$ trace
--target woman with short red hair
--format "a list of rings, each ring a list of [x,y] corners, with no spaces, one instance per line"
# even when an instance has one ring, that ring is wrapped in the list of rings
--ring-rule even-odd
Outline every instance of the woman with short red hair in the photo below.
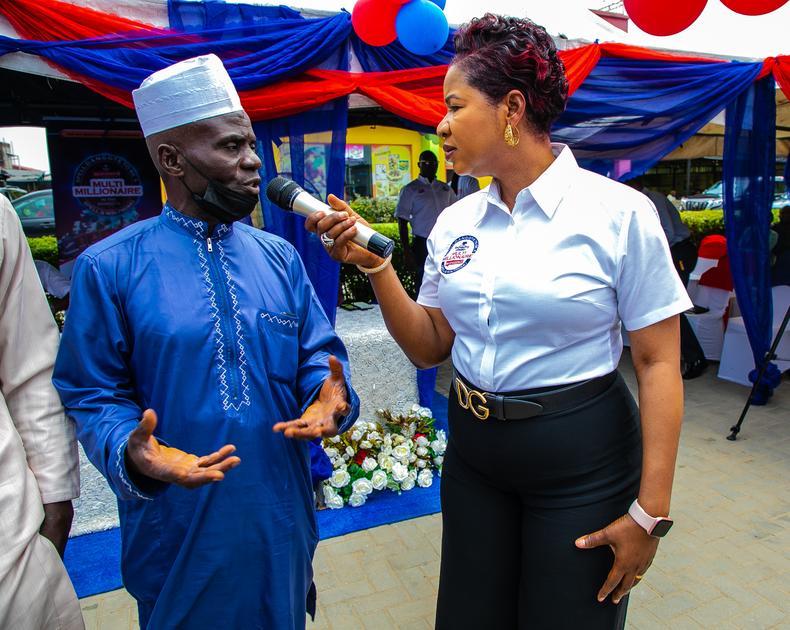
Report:
[[[352,243],[357,217],[342,201],[329,197],[336,215],[312,215],[306,228],[335,240],[327,246],[335,260],[357,264],[370,278],[390,333],[417,367],[435,366],[451,355],[455,372],[449,403],[450,438],[442,476],[443,545],[436,628],[442,629],[610,629],[623,627],[628,593],[649,569],[660,538],[672,526],[668,516],[682,412],[678,316],[692,305],[674,269],[655,209],[642,193],[578,167],[569,147],[550,143],[550,127],[565,108],[568,86],[562,63],[547,31],[527,20],[488,14],[462,27],[455,36],[456,55],[443,84],[448,113],[436,129],[457,174],[494,177],[490,187],[459,200],[441,214],[428,240],[429,254],[417,303],[410,300],[389,263]],[[629,331],[642,415],[616,367],[622,352],[621,323]]]

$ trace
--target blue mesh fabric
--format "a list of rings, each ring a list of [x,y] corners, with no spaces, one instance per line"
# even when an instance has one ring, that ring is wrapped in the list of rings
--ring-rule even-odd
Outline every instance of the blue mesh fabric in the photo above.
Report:
[[[758,81],[742,92],[727,109],[723,173],[725,229],[728,252],[735,290],[756,365],[760,369],[772,340],[772,301],[770,269],[769,233],[772,217],[771,205],[773,198],[776,156],[775,133],[775,80],[769,76]],[[764,402],[773,390],[768,378],[756,392],[754,402]],[[769,373],[778,371],[774,365]]]
[[[761,69],[763,63],[690,63],[612,58],[602,58],[581,86],[569,100],[567,109],[554,126],[552,139],[571,145],[578,160],[587,168],[624,181],[643,173],[689,138],[721,111],[740,93],[750,85]],[[617,160],[630,160],[630,167],[620,172],[614,172]]]
[[[177,61],[213,52],[222,58],[238,90],[249,90],[274,83],[316,67],[337,69],[339,54],[347,58],[347,41],[352,29],[348,13],[340,13],[333,16],[309,20],[301,18],[263,19],[244,25],[212,27],[220,18],[215,19],[206,28],[191,31],[189,35],[175,37],[171,34],[154,34],[131,37],[127,35],[68,42],[41,42],[0,37],[0,55],[19,51],[38,55],[67,69],[114,87],[130,91],[138,87],[146,76]]]

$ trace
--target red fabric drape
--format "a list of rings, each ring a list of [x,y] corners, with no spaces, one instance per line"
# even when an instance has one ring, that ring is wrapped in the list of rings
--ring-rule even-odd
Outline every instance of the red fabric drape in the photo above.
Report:
[[[339,97],[354,93],[361,93],[377,102],[384,109],[412,121],[429,126],[436,126],[445,114],[442,87],[446,66],[377,73],[353,73],[313,70],[296,79],[241,94],[243,104],[252,118],[257,120],[275,118],[305,111]],[[672,55],[642,48],[617,44],[592,44],[561,51],[560,56],[565,63],[570,95],[581,85],[595,66],[602,54],[626,58],[671,60],[712,63],[721,61],[700,57]]]
[[[777,83],[781,88],[785,96],[790,100],[790,55],[783,55],[774,58],[773,71],[774,77]]]
[[[772,73],[775,80],[787,98],[790,98],[790,56],[784,55],[785,56],[770,57],[765,59],[762,70],[757,77],[758,80]]]
[[[130,33],[134,35],[163,33],[167,32],[142,22],[57,0],[0,0],[0,12],[24,39],[40,41],[71,41],[112,36],[117,36],[122,33]],[[62,72],[67,76],[109,99],[133,109],[131,94],[84,75],[72,72],[54,63],[47,61],[48,65]]]
[[[338,71],[312,70],[297,78],[284,81],[272,86],[240,93],[241,99],[246,111],[255,120],[276,118],[306,111],[324,103],[356,92],[365,95],[374,100],[385,109],[415,122],[429,126],[436,126],[445,113],[442,90],[442,85],[447,66],[432,67],[379,73],[353,73]]]
[[[604,56],[632,59],[636,59],[698,63],[726,63],[726,60],[716,59],[705,57],[663,52],[652,49],[618,43],[600,43],[601,53]]]
[[[360,93],[372,99],[385,109],[397,115],[417,123],[432,127],[438,125],[447,110],[443,100],[443,80],[448,66],[433,67],[374,73],[350,73],[338,71],[311,70],[300,77],[257,90],[240,93],[242,102],[251,118],[258,120],[281,117],[305,111],[334,99],[354,93]],[[560,52],[566,67],[571,90],[578,88],[598,61],[599,53],[597,44]]]
[[[0,11],[20,35],[27,39],[41,41],[78,40],[143,30],[150,31],[155,28],[150,25],[113,14],[104,13],[93,9],[55,0],[1,0]]]
[[[242,102],[253,120],[277,118],[305,111],[330,101],[356,92],[367,96],[389,111],[412,121],[434,127],[445,114],[441,85],[447,66],[432,67],[380,73],[354,73],[314,70],[275,85],[241,93]],[[112,14],[107,14],[59,0],[0,0],[0,10],[23,38],[40,41],[77,40],[111,35],[117,37],[119,33],[145,34],[162,32],[147,24]],[[574,93],[587,77],[602,56],[697,63],[719,63],[723,60],[696,56],[672,54],[618,43],[589,44],[561,51],[560,56],[565,64],[570,94]],[[131,95],[94,79],[58,68],[69,76],[113,101],[132,107]],[[790,56],[780,56],[766,61],[764,73],[772,72],[785,93],[790,97]]]
[[[769,57],[764,60],[763,65],[760,72],[754,80],[759,80],[767,76],[772,73],[775,65],[775,58]]]
[[[559,55],[565,66],[566,74],[569,84],[569,96],[573,94],[583,82],[594,68],[601,56],[601,47],[597,44],[591,44],[581,47],[560,51]]]

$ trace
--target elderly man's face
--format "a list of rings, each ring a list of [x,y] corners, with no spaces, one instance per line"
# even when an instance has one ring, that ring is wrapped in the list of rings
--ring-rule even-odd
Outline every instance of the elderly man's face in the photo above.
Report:
[[[242,112],[214,117],[189,125],[179,139],[179,148],[200,173],[195,172],[188,164],[184,165],[184,180],[191,190],[201,194],[205,191],[208,178],[235,189],[244,190],[255,195],[259,194],[260,177],[258,171],[262,164],[256,152],[256,139],[248,116]]]

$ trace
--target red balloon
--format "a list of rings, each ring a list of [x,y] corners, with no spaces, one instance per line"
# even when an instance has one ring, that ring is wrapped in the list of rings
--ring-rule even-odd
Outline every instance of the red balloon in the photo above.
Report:
[[[678,33],[690,26],[699,17],[706,5],[707,0],[687,0],[672,3],[671,10],[664,0],[624,0],[624,6],[629,17],[637,27],[650,34],[658,36],[666,36]]]
[[[788,2],[788,0],[722,0],[723,4],[733,11],[737,13],[750,16],[754,16],[766,14],[776,10]]]
[[[382,46],[392,43],[397,37],[395,25],[395,19],[401,7],[400,3],[393,2],[393,0],[358,0],[352,9],[352,24],[356,33],[365,43],[375,46]]]

